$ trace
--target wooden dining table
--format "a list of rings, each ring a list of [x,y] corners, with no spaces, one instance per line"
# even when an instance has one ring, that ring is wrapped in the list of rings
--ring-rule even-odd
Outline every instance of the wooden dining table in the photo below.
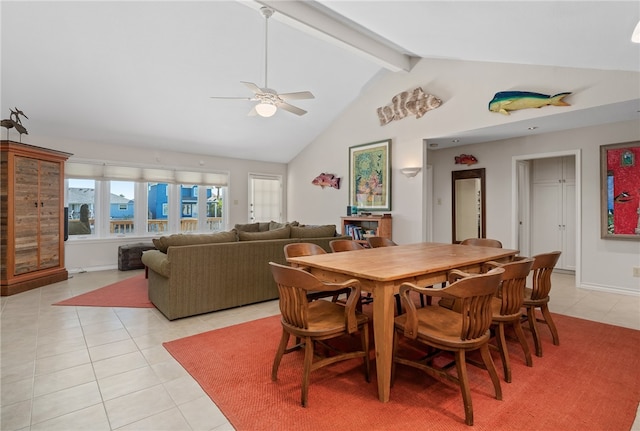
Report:
[[[441,243],[417,243],[413,244],[291,258],[287,261],[293,265],[305,267],[318,278],[326,282],[339,282],[351,279],[360,280],[362,291],[373,293],[373,324],[378,392],[379,401],[388,402],[390,391],[394,326],[394,294],[398,293],[400,285],[408,281],[419,286],[430,286],[446,281],[450,270],[455,269],[478,274],[484,262],[508,260],[517,254],[519,250]]]

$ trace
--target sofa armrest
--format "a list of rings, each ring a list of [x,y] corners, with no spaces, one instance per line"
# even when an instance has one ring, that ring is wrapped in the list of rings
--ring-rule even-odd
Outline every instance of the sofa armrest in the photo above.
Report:
[[[142,259],[141,259],[144,265],[161,275],[168,278],[170,277],[170,263],[168,255],[158,250],[150,250],[143,252]]]

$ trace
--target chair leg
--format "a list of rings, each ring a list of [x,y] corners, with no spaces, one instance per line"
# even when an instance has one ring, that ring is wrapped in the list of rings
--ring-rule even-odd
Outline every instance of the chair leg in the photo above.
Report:
[[[277,378],[277,374],[280,363],[286,349],[290,336],[290,335],[287,331],[283,329],[281,339],[273,362],[271,379],[276,382]]]
[[[502,395],[500,383],[500,379],[499,378],[489,351],[489,347],[487,342],[480,348],[480,352],[484,363],[493,383],[497,401],[498,400],[502,400]]]
[[[539,331],[537,327],[537,320],[536,316],[535,307],[531,306],[532,307],[527,307],[527,319],[529,323],[529,327],[532,333],[534,341],[536,356],[541,357],[543,356],[542,352],[542,348],[541,344]]]
[[[308,395],[308,391],[310,379],[310,374],[312,365],[314,350],[314,343],[309,337],[305,337],[305,350],[303,372],[302,390],[301,399],[301,403],[303,407],[307,406]]]
[[[467,371],[465,354],[465,350],[459,350],[455,352],[455,359],[458,378],[464,405],[465,415],[465,424],[472,426],[473,424],[473,409]]]
[[[532,367],[532,356],[521,325],[520,320],[515,320],[513,324],[514,331],[523,350],[525,358],[526,364],[528,367]]]
[[[498,348],[502,361],[505,381],[509,383],[511,382],[511,373],[510,362],[507,345],[506,344],[505,331],[504,322],[499,322],[496,329],[496,340]]]
[[[394,294],[395,298],[397,310],[398,315],[401,315],[402,313],[402,306],[401,299],[399,295],[400,294]]]
[[[366,322],[361,330],[362,344],[365,354],[364,358],[365,376],[367,383],[371,382],[370,381],[370,369],[369,346],[369,336],[368,325]]]
[[[398,335],[394,328],[393,341],[392,355],[391,372],[391,379],[390,387],[393,387],[395,381],[396,367],[396,362],[395,360],[397,356],[398,344]]]
[[[551,332],[553,340],[553,345],[559,345],[559,340],[558,333],[547,304],[546,303],[541,306],[541,310],[544,317],[545,321],[549,328]]]

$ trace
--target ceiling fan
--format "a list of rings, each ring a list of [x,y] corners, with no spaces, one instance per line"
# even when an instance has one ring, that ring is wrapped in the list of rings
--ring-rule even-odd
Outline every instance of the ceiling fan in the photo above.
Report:
[[[263,117],[270,117],[274,115],[278,108],[288,111],[297,115],[305,115],[307,111],[286,102],[287,100],[306,99],[313,99],[314,95],[308,91],[288,93],[279,93],[268,87],[267,80],[268,40],[268,21],[275,11],[268,7],[264,6],[259,9],[265,18],[265,48],[264,87],[262,88],[253,83],[241,81],[241,83],[248,87],[254,93],[254,97],[210,97],[217,99],[232,99],[256,101],[260,103],[255,105],[248,115],[252,116],[257,114]]]

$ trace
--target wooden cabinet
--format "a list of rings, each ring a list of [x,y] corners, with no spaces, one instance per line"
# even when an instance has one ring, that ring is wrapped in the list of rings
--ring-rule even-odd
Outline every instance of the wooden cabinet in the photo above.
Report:
[[[354,239],[363,243],[366,243],[366,236],[378,236],[392,239],[392,219],[391,215],[373,215],[369,216],[355,216],[341,217],[342,223],[342,235],[351,235]]]
[[[71,154],[10,141],[0,141],[0,207],[1,211],[0,226],[1,233],[0,246],[2,253],[0,264],[0,295],[6,296],[67,279],[68,275],[64,265],[64,162]]]
[[[532,230],[531,241],[532,255],[558,250],[562,252],[556,268],[570,270],[575,270],[576,260],[575,245],[576,241],[575,206],[575,162],[572,156],[552,158],[536,159],[533,164],[532,207]]]

